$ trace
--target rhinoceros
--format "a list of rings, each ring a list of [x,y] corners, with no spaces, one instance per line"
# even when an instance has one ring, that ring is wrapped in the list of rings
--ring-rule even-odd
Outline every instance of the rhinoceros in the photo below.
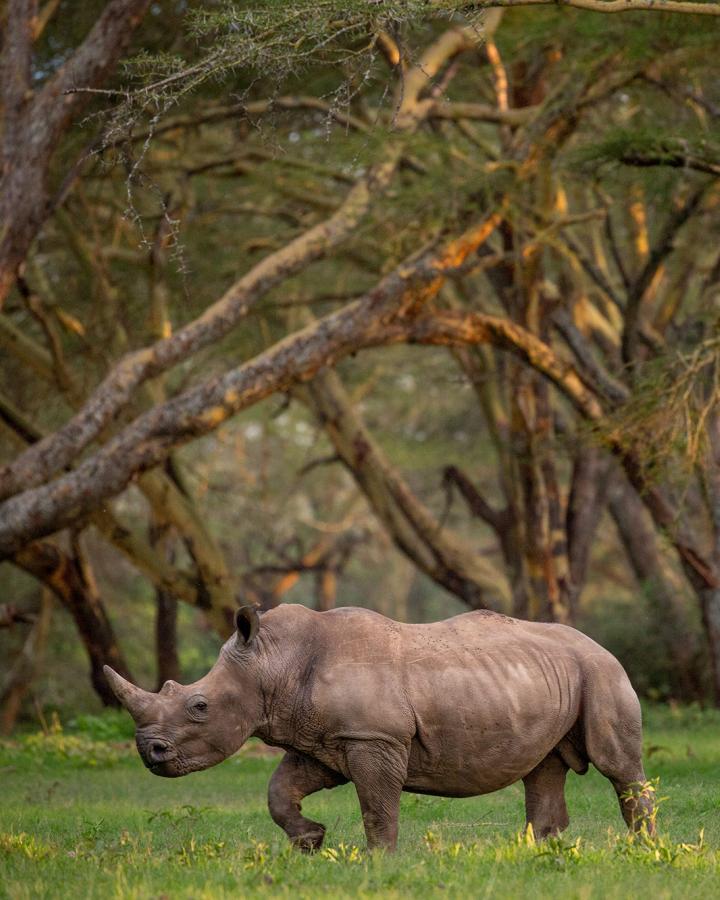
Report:
[[[269,813],[297,847],[308,851],[320,848],[326,828],[300,814],[303,797],[352,781],[357,793],[369,848],[396,849],[400,796],[403,791],[450,797],[468,797],[493,792],[523,780],[527,821],[538,838],[560,833],[569,823],[563,788],[568,769],[584,775],[590,762],[613,784],[624,819],[631,829],[654,828],[653,794],[643,772],[641,716],[639,701],[622,666],[609,652],[575,629],[559,624],[527,622],[484,611],[470,612],[433,624],[401,624],[372,611],[347,607],[319,613],[296,605],[284,605],[262,614],[247,605],[236,613],[236,628],[207,676],[188,686],[168,680],[158,694],[145,692],[105,666],[109,684],[136,721],[136,743],[144,764],[154,775],[177,777],[215,765],[235,753],[251,735],[286,752],[269,781]]]

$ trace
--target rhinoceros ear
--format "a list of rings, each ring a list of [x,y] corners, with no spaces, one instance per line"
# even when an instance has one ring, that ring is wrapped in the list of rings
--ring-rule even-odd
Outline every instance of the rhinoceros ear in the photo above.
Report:
[[[237,612],[235,618],[237,630],[238,640],[247,645],[251,643],[255,637],[259,628],[260,622],[256,607],[249,605],[241,607]]]

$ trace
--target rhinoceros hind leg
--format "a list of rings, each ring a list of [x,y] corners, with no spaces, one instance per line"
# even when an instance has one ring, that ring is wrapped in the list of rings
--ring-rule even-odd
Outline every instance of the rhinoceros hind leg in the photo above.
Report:
[[[321,848],[326,828],[321,824],[305,818],[301,813],[301,805],[303,798],[324,788],[328,789],[346,783],[347,779],[312,758],[293,752],[287,752],[270,779],[268,794],[268,806],[272,818],[286,833],[293,844],[305,852],[310,852]]]
[[[655,832],[655,812],[654,791],[647,782],[642,763],[642,726],[640,705],[625,673],[614,671],[615,679],[600,680],[588,691],[584,723],[586,749],[591,762],[612,784],[617,794],[623,818],[630,829],[638,832],[644,829],[651,835]]]
[[[540,839],[560,833],[570,824],[564,794],[565,779],[568,767],[558,752],[552,751],[523,779],[525,790],[526,824],[531,824],[536,838]]]
[[[628,828],[636,832],[644,831],[650,836],[655,836],[655,810],[654,789],[647,781],[641,767],[637,776],[629,781],[613,781],[613,785],[617,793],[621,811]]]

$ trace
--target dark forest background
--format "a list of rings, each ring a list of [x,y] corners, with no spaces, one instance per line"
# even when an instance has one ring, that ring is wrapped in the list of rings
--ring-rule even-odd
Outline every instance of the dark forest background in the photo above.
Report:
[[[472,4],[413,2],[237,2],[13,0],[2,11],[2,186],[0,190],[0,649],[0,715],[4,731],[55,709],[68,716],[114,702],[100,670],[104,661],[146,686],[199,677],[214,660],[238,602],[366,606],[402,621],[430,621],[477,607],[576,625],[618,655],[639,692],[652,699],[715,703],[720,699],[720,122],[717,16],[646,10],[613,15],[573,8],[478,8]]]

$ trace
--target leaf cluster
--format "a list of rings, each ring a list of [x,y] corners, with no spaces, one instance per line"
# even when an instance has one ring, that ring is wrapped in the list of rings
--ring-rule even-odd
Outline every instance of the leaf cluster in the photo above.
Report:
[[[708,449],[707,425],[710,414],[720,403],[720,340],[715,322],[715,335],[699,341],[692,349],[675,350],[641,365],[636,376],[636,388],[631,399],[610,417],[604,432],[628,450],[640,450],[637,456],[649,476],[655,479],[673,474],[689,477]]]
[[[720,157],[720,145],[704,132],[683,128],[681,137],[666,130],[667,123],[665,127],[645,128],[641,127],[627,128],[622,127],[610,129],[602,138],[584,142],[575,149],[573,155],[575,163],[584,168],[591,170],[602,164],[627,164],[641,166],[668,166],[676,168],[700,168],[713,166]]]

